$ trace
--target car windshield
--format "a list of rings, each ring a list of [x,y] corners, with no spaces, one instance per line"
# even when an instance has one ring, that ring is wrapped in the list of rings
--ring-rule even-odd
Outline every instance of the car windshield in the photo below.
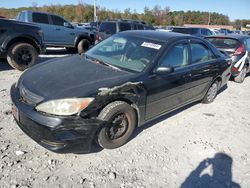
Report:
[[[216,47],[221,48],[233,49],[238,47],[240,42],[238,40],[230,38],[213,37],[212,37],[211,38],[207,38],[207,40],[216,46]]]
[[[163,43],[161,42],[144,39],[136,37],[122,36],[117,35],[109,38],[105,40],[86,52],[86,57],[91,57],[89,58],[94,59],[99,62],[108,65],[129,71],[136,72],[142,72],[146,66],[150,64],[158,52],[162,47]]]

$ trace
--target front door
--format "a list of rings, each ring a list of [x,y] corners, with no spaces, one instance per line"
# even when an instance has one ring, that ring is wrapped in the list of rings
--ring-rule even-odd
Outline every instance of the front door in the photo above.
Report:
[[[52,26],[54,31],[53,36],[54,34],[54,41],[59,45],[68,45],[72,46],[74,44],[75,34],[75,30],[72,26],[72,28],[66,27],[64,25],[65,21],[66,23],[67,21],[60,17],[55,15],[51,15]]]
[[[186,92],[188,89],[188,82],[190,79],[190,74],[191,70],[189,68],[189,46],[187,42],[182,42],[176,44],[160,59],[158,67],[170,66],[174,68],[174,72],[163,75],[152,74],[145,83],[148,93],[147,92],[146,109],[146,120],[152,119],[152,118],[177,107],[185,103],[186,99]]]

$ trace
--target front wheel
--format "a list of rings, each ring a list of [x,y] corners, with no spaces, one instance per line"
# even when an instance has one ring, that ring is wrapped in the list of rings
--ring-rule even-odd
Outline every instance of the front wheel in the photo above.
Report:
[[[101,147],[108,149],[112,149],[117,148],[123,145],[128,141],[134,130],[136,126],[137,122],[136,114],[134,109],[127,103],[122,101],[116,101],[107,105],[100,113],[98,117],[98,119],[109,122],[108,123],[108,127],[102,128],[98,135],[98,142]]]
[[[207,103],[212,103],[216,97],[219,89],[219,82],[217,81],[215,81],[210,87],[207,92],[205,96],[202,101],[202,103],[209,104]]]
[[[37,63],[38,53],[34,47],[30,44],[26,43],[16,43],[12,45],[11,45],[7,53],[7,60],[10,65],[14,68],[19,70],[22,71],[32,66]]]
[[[247,66],[244,66],[240,73],[239,74],[239,75],[234,78],[234,81],[238,83],[243,83],[245,79],[247,72]]]

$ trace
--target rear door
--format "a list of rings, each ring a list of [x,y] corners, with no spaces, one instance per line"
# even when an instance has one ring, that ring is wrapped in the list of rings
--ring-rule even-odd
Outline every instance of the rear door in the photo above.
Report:
[[[41,13],[35,12],[33,12],[32,15],[32,21],[39,24],[39,25],[42,29],[44,34],[44,43],[46,44],[51,43],[54,39],[54,37],[53,32],[54,34],[53,28],[49,23],[49,18],[48,14]]]
[[[174,44],[168,52],[160,59],[158,67],[163,66],[170,66],[175,68],[174,73],[168,73],[164,75],[157,75],[153,74],[149,76],[148,80],[144,83],[147,88],[148,94],[147,92],[146,111],[146,120],[148,120],[183,104],[187,102],[188,100],[186,93],[188,89],[188,82],[190,74],[190,70],[188,65],[189,63],[189,49],[188,42],[184,40],[182,42]]]
[[[191,60],[191,67],[190,65],[191,73],[191,78],[188,86],[190,89],[188,93],[192,99],[199,98],[203,96],[206,91],[208,87],[212,82],[214,77],[218,74],[219,70],[219,64],[214,54],[213,53],[206,44],[201,41],[197,40],[193,40],[190,42]]]

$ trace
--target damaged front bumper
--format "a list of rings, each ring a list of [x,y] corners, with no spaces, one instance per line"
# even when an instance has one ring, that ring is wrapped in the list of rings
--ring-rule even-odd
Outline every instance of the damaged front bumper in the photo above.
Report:
[[[95,137],[97,133],[101,128],[105,126],[105,122],[101,121],[97,119],[84,119],[78,116],[62,117],[49,116],[40,113],[34,110],[34,107],[20,101],[20,97],[18,89],[13,85],[11,88],[11,97],[13,104],[14,118],[17,123],[22,130],[29,136],[39,144],[48,149],[54,152],[61,153],[86,153],[91,151],[91,146]]]

